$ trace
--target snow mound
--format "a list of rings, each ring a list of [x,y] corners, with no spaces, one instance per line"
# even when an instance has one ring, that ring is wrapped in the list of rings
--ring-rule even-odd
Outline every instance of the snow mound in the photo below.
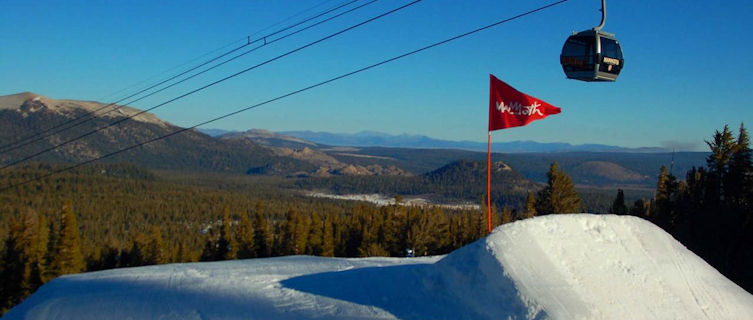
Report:
[[[601,216],[584,214],[539,217],[502,226],[487,237],[443,257],[342,259],[300,256],[210,263],[176,264],[104,271],[61,277],[44,286],[26,301],[6,314],[6,319],[379,319],[753,319],[753,296],[727,279],[656,226],[638,218],[619,216]]]
[[[487,238],[452,253],[437,264],[439,272],[443,278],[454,282],[448,287],[464,305],[468,306],[482,318],[488,318],[545,319],[753,319],[753,296],[729,280],[658,227],[642,219],[626,216],[580,214],[548,216],[518,222],[498,228]]]

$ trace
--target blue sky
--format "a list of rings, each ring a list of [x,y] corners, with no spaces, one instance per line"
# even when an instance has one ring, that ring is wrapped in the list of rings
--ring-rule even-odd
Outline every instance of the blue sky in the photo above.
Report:
[[[375,131],[426,135],[442,139],[486,141],[489,72],[517,88],[562,108],[563,112],[527,126],[494,132],[493,141],[533,140],[543,142],[598,143],[630,147],[653,146],[676,147],[683,150],[706,150],[703,141],[727,123],[736,129],[741,121],[753,126],[753,67],[753,1],[609,1],[605,30],[616,34],[623,47],[627,65],[616,83],[588,83],[566,80],[557,60],[564,41],[572,31],[586,30],[600,22],[599,0],[572,0],[561,5],[290,98],[206,126],[240,131],[252,128],[341,132]],[[226,45],[240,45],[247,35],[260,36],[343,1],[178,1],[28,1],[4,0],[0,6],[0,95],[31,91],[51,97],[109,102],[190,65],[184,64]],[[549,3],[545,1],[472,1],[426,0],[421,3],[213,87],[155,110],[157,116],[184,127],[247,106]],[[175,88],[131,105],[142,110],[400,5],[408,1],[381,0],[358,11],[266,47]],[[303,11],[300,15],[281,25],[274,24]]]

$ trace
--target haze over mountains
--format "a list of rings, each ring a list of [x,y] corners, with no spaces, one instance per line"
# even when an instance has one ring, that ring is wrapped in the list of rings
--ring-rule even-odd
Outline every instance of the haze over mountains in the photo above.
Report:
[[[20,94],[0,97],[0,140],[11,143],[31,137],[38,133],[46,132],[27,145],[17,148],[8,149],[0,155],[0,162],[6,163],[39,153],[40,155],[29,160],[69,163],[76,163],[104,156],[122,149],[166,135],[181,129],[148,113],[141,114],[131,119],[109,127],[111,123],[136,114],[139,110],[121,106],[109,106],[96,102],[69,100],[57,100],[29,92]],[[272,153],[257,145],[246,141],[221,141],[195,131],[187,131],[120,154],[107,157],[103,160],[107,162],[131,162],[151,168],[162,169],[194,170],[198,169],[229,172],[243,172],[249,167],[263,165],[275,157]],[[103,108],[92,118],[91,112]],[[50,131],[56,125],[61,127]],[[50,152],[41,153],[49,148]]]
[[[442,140],[422,135],[416,135],[404,134],[396,135],[372,131],[363,131],[355,133],[340,133],[305,131],[283,131],[278,134],[301,139],[320,144],[334,146],[384,147],[411,148],[454,149],[477,151],[487,151],[487,144],[483,142]],[[573,145],[569,143],[562,142],[544,143],[532,141],[513,141],[509,142],[492,142],[492,152],[515,153],[563,152],[630,152],[649,153],[670,152],[673,150],[657,147],[627,148],[623,147],[599,144],[589,144]],[[237,132],[218,129],[199,129],[210,136],[222,136],[228,134],[237,134]]]
[[[55,99],[27,92],[8,96],[0,96],[0,140],[9,143],[24,139],[58,124],[70,130],[48,132],[29,145],[0,153],[0,163],[6,164],[58,145],[63,145],[29,160],[69,163],[77,163],[104,156],[103,162],[130,162],[154,169],[183,170],[304,177],[357,176],[400,176],[423,175],[460,160],[485,161],[484,143],[447,141],[412,135],[392,135],[370,132],[343,134],[300,132],[277,133],[258,129],[241,132],[227,132],[220,130],[205,130],[211,136],[195,130],[190,130],[123,153],[106,156],[119,150],[175,132],[180,128],[149,113],[137,114],[140,110],[124,106],[109,106],[99,102]],[[493,160],[503,162],[528,179],[545,183],[547,166],[556,160],[572,177],[577,184],[584,185],[654,188],[659,167],[664,164],[680,173],[705,163],[705,153],[693,152],[675,154],[650,152],[653,148],[627,149],[613,146],[595,145],[574,146],[566,143],[509,142],[495,144],[496,148],[506,152],[493,154]],[[90,112],[101,109],[89,122]],[[128,115],[135,118],[123,122]],[[121,123],[110,126],[115,120]]]
[[[108,162],[131,162],[151,168],[175,170],[195,170],[240,173],[255,173],[285,175],[372,174],[406,174],[397,168],[383,168],[379,165],[365,166],[355,166],[332,159],[325,159],[326,155],[309,150],[296,150],[261,145],[243,136],[230,136],[220,139],[214,138],[194,130],[190,130],[153,142],[123,153],[107,156],[120,150],[167,135],[182,129],[147,113],[139,114],[139,110],[124,106],[108,105],[97,102],[53,99],[34,93],[27,92],[19,94],[0,97],[0,139],[8,143],[24,141],[38,133],[43,133],[40,137],[31,139],[32,143],[16,148],[12,147],[0,155],[0,163],[9,163],[40,152],[40,155],[29,160],[75,163],[105,156],[102,160]],[[90,116],[96,110],[96,117]],[[121,122],[111,126],[116,120]]]
[[[541,182],[546,182],[546,169],[551,162],[557,161],[579,184],[594,185],[640,185],[654,188],[656,175],[660,166],[665,165],[679,172],[704,164],[706,153],[700,152],[679,152],[675,153],[611,151],[607,152],[585,151],[560,151],[558,152],[528,152],[494,153],[492,157],[494,161],[503,161],[522,173],[526,178]],[[367,164],[393,165],[415,174],[427,173],[454,161],[463,160],[486,161],[485,145],[483,152],[453,148],[431,148],[380,146],[358,146],[360,137],[376,137],[386,144],[390,143],[389,137],[401,137],[377,133],[356,134],[340,142],[355,143],[349,146],[335,146],[318,141],[260,129],[253,129],[245,132],[213,131],[221,139],[244,137],[264,146],[321,151],[344,162]],[[551,151],[546,145],[532,142],[533,150],[540,147]],[[615,150],[620,147],[607,147]]]
[[[526,319],[723,318],[751,318],[751,295],[727,279],[656,226],[639,218],[582,214],[539,217],[502,226],[491,236],[442,257],[424,258],[329,259],[300,256],[215,263],[184,264],[105,271],[57,278],[5,316],[11,319],[162,318],[171,319],[248,318],[250,314],[261,319],[344,318]],[[23,209],[30,196],[49,198],[33,188],[48,188],[48,194],[71,193],[92,197],[78,202],[79,206],[102,202],[115,203],[107,208],[87,208],[108,216],[119,214],[123,243],[134,233],[130,223],[138,220],[142,230],[156,221],[177,222],[168,238],[186,237],[184,241],[200,250],[203,239],[208,239],[201,252],[202,259],[224,260],[215,248],[231,248],[205,229],[218,225],[210,207],[231,199],[237,211],[248,212],[254,200],[256,221],[273,221],[268,243],[278,244],[275,254],[318,254],[300,244],[282,246],[284,239],[310,239],[293,233],[313,225],[329,236],[337,220],[338,229],[351,223],[357,244],[344,242],[334,246],[360,254],[374,255],[400,255],[403,249],[418,248],[413,241],[382,247],[375,243],[364,246],[365,222],[384,213],[406,222],[398,234],[439,238],[471,230],[480,237],[478,211],[451,212],[444,224],[428,224],[432,214],[443,214],[442,209],[395,206],[387,210],[356,204],[354,210],[304,197],[300,191],[365,192],[393,195],[429,195],[428,200],[462,200],[454,203],[473,203],[485,193],[486,153],[460,149],[370,146],[336,146],[263,130],[224,133],[216,138],[191,129],[164,140],[158,138],[183,130],[148,113],[138,115],[136,109],[85,101],[57,100],[31,93],[0,97],[0,141],[12,142],[102,108],[111,111],[69,130],[43,135],[37,143],[0,154],[0,166],[47,148],[53,151],[33,160],[71,164],[103,157],[103,161],[136,163],[123,165],[124,171],[146,177],[143,181],[82,182],[101,178],[106,171],[87,166],[88,172],[73,172],[59,182],[36,181],[23,191],[11,194]],[[677,173],[704,163],[706,153],[564,152],[494,153],[492,204],[512,217],[521,217],[507,208],[522,208],[527,194],[540,189],[550,163],[557,161],[574,180],[581,194],[599,192],[583,199],[589,209],[609,202],[615,188],[631,188],[642,197],[654,189],[659,165],[667,165]],[[101,187],[128,185],[128,191],[159,205],[157,209],[128,208],[126,199]],[[318,212],[343,209],[338,221],[333,214],[315,223],[286,208],[299,208],[307,203]],[[142,265],[134,257],[124,261],[122,247],[113,252],[113,265],[90,257],[87,265],[131,267]],[[232,235],[229,209],[223,209],[221,234]],[[42,175],[31,166],[7,171],[10,179],[15,174]],[[102,220],[88,219],[80,230],[112,225]],[[153,263],[193,261],[179,253],[182,243],[173,244],[176,259]],[[201,185],[202,172],[209,172],[216,190]],[[186,191],[164,181],[172,175],[188,186]],[[185,222],[173,220],[172,212],[193,213]],[[384,230],[395,223],[383,219],[373,230]],[[150,141],[157,141],[121,154],[114,152]],[[112,230],[100,229],[97,237],[112,236]],[[270,209],[279,210],[273,218],[263,219]],[[143,246],[134,241],[128,256]],[[214,198],[193,199],[215,191]],[[423,255],[444,253],[430,251],[424,244]],[[275,199],[271,194],[283,195],[288,203]],[[369,219],[353,218],[357,211]],[[247,257],[270,257],[271,252]],[[643,217],[662,217],[649,211]],[[603,207],[585,212],[607,212]],[[435,230],[435,236],[420,230]],[[164,206],[170,200],[179,205]]]

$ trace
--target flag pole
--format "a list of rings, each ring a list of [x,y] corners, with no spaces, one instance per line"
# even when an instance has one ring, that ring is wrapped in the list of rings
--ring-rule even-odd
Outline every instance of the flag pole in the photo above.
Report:
[[[534,121],[543,119],[550,115],[560,113],[561,109],[536,98],[528,95],[519,91],[498,79],[494,75],[490,74],[489,126],[488,131],[487,175],[487,199],[488,231],[490,234],[492,229],[491,212],[491,132],[495,130],[524,126]]]
[[[488,233],[491,233],[492,228],[491,219],[491,203],[490,196],[491,196],[490,192],[491,186],[491,131],[488,131],[488,142],[487,165],[487,205],[488,227]]]

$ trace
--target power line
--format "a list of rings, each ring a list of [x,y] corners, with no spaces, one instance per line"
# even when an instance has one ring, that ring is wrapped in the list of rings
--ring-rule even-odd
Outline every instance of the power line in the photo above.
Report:
[[[122,92],[127,91],[132,88],[140,85],[153,79],[189,64],[214,53],[220,51],[237,43],[243,41],[241,42],[247,43],[249,38],[253,37],[271,28],[292,20],[294,18],[304,14],[322,6],[327,3],[332,2],[332,0],[325,0],[313,6],[298,12],[285,18],[282,20],[262,28],[248,35],[196,57],[179,65],[169,68],[146,79],[110,94],[96,100],[97,101],[105,100],[105,97],[114,96]]]
[[[164,75],[170,73],[183,67],[189,65],[206,57],[228,48],[232,46],[236,46],[240,43],[247,43],[247,37],[243,37],[212,50],[195,57],[187,61],[159,72],[119,90],[103,96],[94,101],[113,100],[118,100],[122,98],[113,98],[116,96],[121,96],[121,92],[127,95],[133,91],[130,89],[139,90],[134,88],[140,87],[146,83],[155,83],[162,80],[153,80],[160,78]]]
[[[179,77],[228,55],[247,46],[249,44],[244,44],[225,53],[188,70],[160,82],[137,92],[119,100],[105,105],[87,113],[81,116],[61,123],[44,130],[35,133],[25,138],[9,144],[3,145],[1,148],[0,155],[15,150],[53,135],[77,126],[86,122],[96,117],[95,114],[109,107],[114,106],[112,110],[108,111],[106,114],[120,108],[117,104],[125,100],[133,97]],[[81,120],[83,120],[75,124],[56,131],[54,130],[72,123]]]
[[[14,165],[24,162],[68,144],[93,134],[131,119],[135,117],[193,94],[252,70],[267,64],[314,45],[361,26],[413,5],[424,0],[415,0],[415,1],[391,10],[334,33],[282,54],[221,79],[213,82],[152,107],[138,112],[132,115],[125,117],[86,133],[33,154],[0,167],[0,171]],[[279,41],[285,37],[281,37],[273,41]],[[267,42],[265,45],[271,43]]]
[[[12,143],[0,146],[0,154],[6,153],[17,149],[38,141],[52,135],[69,129],[94,118],[94,114],[108,107],[115,105],[113,109],[105,113],[106,114],[121,108],[117,104],[177,78],[188,73],[224,57],[253,43],[259,42],[277,34],[332,12],[360,0],[350,0],[352,1],[342,3],[321,13],[264,36],[258,38],[253,41],[247,40],[247,43],[233,49],[190,69],[151,86],[117,101],[103,106],[86,114],[33,134],[25,138]],[[90,117],[79,123],[44,136],[37,137],[53,130],[81,119],[90,115]],[[154,92],[149,95],[136,100],[125,103],[127,105],[141,100],[158,92]],[[236,56],[233,61],[241,56]],[[184,78],[181,82],[188,80]],[[163,88],[159,92],[168,88]],[[17,145],[12,147],[6,148],[13,145]],[[330,18],[324,21],[332,20]]]
[[[220,59],[252,44],[263,40],[264,44],[213,67],[157,91],[125,103],[125,105],[134,103],[167,89],[190,79],[254,51],[260,47],[272,43],[267,41],[267,38],[278,34],[303,24],[354,3],[360,0],[351,0],[342,3],[325,11],[276,31],[251,41],[249,36],[246,43],[185,71],[171,77],[119,100],[105,105],[76,118],[63,122],[46,129],[33,133],[26,137],[0,147],[0,154],[5,154],[46,138],[50,136],[72,128],[96,118],[95,114],[111,106],[115,106],[110,110],[102,115],[115,111],[121,107],[117,104],[171,81]],[[290,36],[314,26],[331,20],[342,15],[354,11],[352,9],[345,12],[329,18],[293,33],[287,36]],[[59,130],[54,130],[72,123],[73,125],[65,127]],[[366,5],[362,5],[354,9],[360,8]],[[375,0],[366,4],[374,3]]]
[[[265,31],[282,24],[289,21],[298,16],[302,15],[319,7],[322,6],[327,3],[333,1],[331,0],[326,0],[324,1],[319,3],[313,6],[296,13],[280,21],[271,24],[266,27],[262,28],[249,36],[254,36]]]
[[[547,9],[569,1],[570,0],[561,0],[549,4],[514,16],[452,37],[414,50],[367,66],[291,92],[226,114],[194,125],[190,127],[180,129],[165,135],[141,142],[119,150],[61,169],[54,171],[36,178],[29,179],[15,184],[12,184],[0,190],[0,192],[64,172],[69,171],[87,164],[125,152],[181,133],[247,111],[324,85],[391,62],[413,55],[421,52],[453,41],[491,28]]]

